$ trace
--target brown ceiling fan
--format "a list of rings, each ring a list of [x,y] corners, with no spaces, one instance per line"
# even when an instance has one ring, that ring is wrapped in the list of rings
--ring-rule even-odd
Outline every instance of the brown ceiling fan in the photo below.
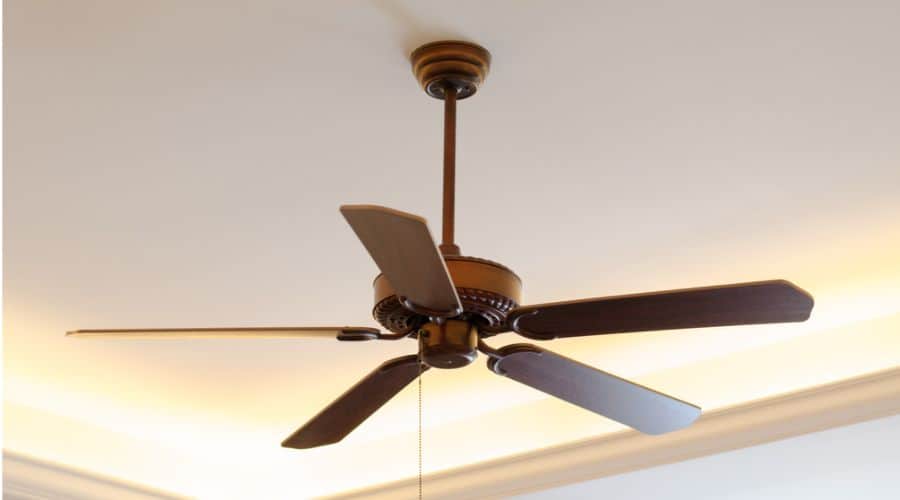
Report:
[[[454,240],[454,206],[456,101],[474,95],[489,70],[490,55],[484,48],[467,42],[443,41],[421,46],[410,55],[414,73],[428,95],[444,101],[444,174],[442,243],[437,247],[423,218],[380,206],[344,205],[340,210],[381,271],[374,281],[375,296],[374,317],[388,332],[366,327],[231,328],[99,330],[78,330],[66,334],[79,337],[182,338],[238,337],[263,338],[331,337],[341,341],[418,339],[419,353],[386,361],[281,443],[289,448],[309,448],[338,442],[428,368],[460,368],[473,362],[479,351],[486,355],[492,371],[651,435],[685,428],[699,416],[701,408],[530,344],[513,344],[495,350],[483,340],[509,330],[534,340],[659,330],[804,321],[810,316],[814,298],[788,281],[776,280],[675,290],[522,306],[520,277],[499,263],[462,255]]]

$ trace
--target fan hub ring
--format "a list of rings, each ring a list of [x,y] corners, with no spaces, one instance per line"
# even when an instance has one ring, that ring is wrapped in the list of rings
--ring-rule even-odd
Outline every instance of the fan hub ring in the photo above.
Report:
[[[480,258],[459,256],[444,256],[445,261],[463,307],[463,312],[460,316],[478,325],[482,336],[487,336],[507,329],[507,314],[521,303],[522,282],[519,277],[512,271],[501,264]],[[408,333],[415,334],[415,330],[429,321],[427,316],[414,312],[403,306],[399,297],[383,275],[378,275],[374,281],[375,301],[373,316],[385,328],[395,333]]]

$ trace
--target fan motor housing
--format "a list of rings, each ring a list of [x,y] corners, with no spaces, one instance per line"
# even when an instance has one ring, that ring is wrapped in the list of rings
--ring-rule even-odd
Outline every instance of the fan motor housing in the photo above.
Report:
[[[423,361],[429,366],[436,368],[448,369],[464,367],[472,363],[477,358],[477,350],[478,332],[477,327],[468,321],[451,319],[439,322],[430,322],[421,326],[417,332],[422,347],[421,351]]]
[[[488,336],[508,330],[506,319],[509,312],[520,304],[521,299],[522,283],[519,277],[512,271],[501,264],[489,260],[465,256],[454,256],[446,255],[444,259],[462,304],[464,311],[459,317],[476,325],[481,336]],[[431,321],[428,317],[409,310],[402,305],[396,293],[384,275],[380,274],[374,280],[375,304],[372,315],[383,327],[395,333],[408,333],[414,337],[420,327]]]

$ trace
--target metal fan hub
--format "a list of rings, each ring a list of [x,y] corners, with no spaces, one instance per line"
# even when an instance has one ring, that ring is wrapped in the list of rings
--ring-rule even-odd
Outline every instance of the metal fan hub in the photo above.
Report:
[[[455,286],[464,310],[461,318],[470,321],[478,326],[482,336],[489,336],[495,333],[507,330],[506,316],[521,303],[522,282],[514,272],[501,264],[489,260],[464,256],[444,256],[445,263]],[[416,329],[430,321],[427,316],[415,313],[402,305],[398,296],[384,275],[380,273],[374,281],[375,301],[373,316],[385,328],[395,333],[408,333],[415,334]]]
[[[422,345],[422,359],[430,367],[447,369],[452,368],[460,368],[470,364],[477,358],[478,328],[466,320],[447,320],[440,323],[429,322],[423,325],[418,329],[417,334]]]

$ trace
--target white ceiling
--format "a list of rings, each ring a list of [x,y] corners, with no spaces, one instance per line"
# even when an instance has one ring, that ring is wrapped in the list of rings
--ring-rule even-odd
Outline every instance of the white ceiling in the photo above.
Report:
[[[476,40],[494,53],[493,69],[479,95],[459,104],[457,239],[464,253],[502,261],[521,274],[528,302],[785,277],[817,295],[813,321],[803,325],[722,329],[567,340],[550,348],[634,378],[801,337],[811,340],[832,327],[900,313],[900,4],[894,1],[741,3],[727,2],[318,2],[61,2],[14,0],[5,4],[4,296],[6,447],[189,495],[220,497],[267,491],[306,497],[414,475],[416,391],[406,390],[342,444],[307,452],[278,448],[280,440],[382,360],[413,351],[413,344],[267,341],[79,342],[61,336],[67,328],[371,324],[371,280],[377,270],[336,210],[341,203],[378,203],[440,220],[441,105],[418,90],[405,56],[421,42],[450,37]],[[493,376],[478,363],[465,370],[428,373],[425,383],[426,434],[466,446],[427,449],[426,471],[546,446],[577,437],[512,409],[537,404],[542,395]],[[717,377],[670,379],[658,387],[707,407],[701,388]],[[858,372],[900,361],[875,347],[854,357]],[[787,380],[803,358],[766,367]],[[605,423],[578,429],[596,433],[613,428]],[[737,391],[725,403],[750,396]]]

